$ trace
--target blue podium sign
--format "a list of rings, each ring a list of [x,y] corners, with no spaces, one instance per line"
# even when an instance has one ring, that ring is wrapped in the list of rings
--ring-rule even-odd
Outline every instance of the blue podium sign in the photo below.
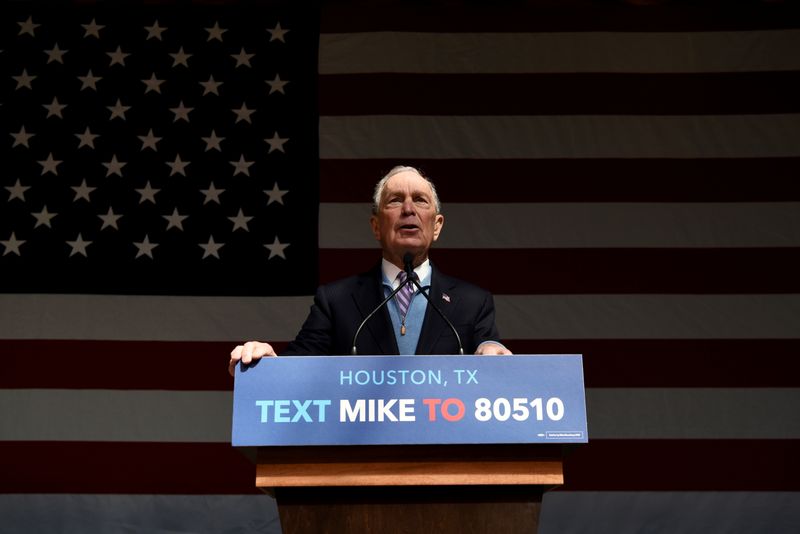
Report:
[[[294,445],[478,444],[501,443],[583,443],[588,441],[581,355],[516,355],[512,356],[334,356],[265,358],[250,366],[237,368],[234,393],[232,444],[237,446]]]

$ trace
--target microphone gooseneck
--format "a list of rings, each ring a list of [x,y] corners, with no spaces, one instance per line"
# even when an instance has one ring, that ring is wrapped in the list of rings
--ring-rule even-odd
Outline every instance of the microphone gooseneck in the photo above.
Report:
[[[455,336],[459,347],[459,355],[464,355],[464,352],[460,337],[456,329],[449,319],[444,314],[439,307],[435,305],[428,295],[419,284],[414,276],[409,276],[408,279],[412,281],[415,286],[416,286],[427,301],[451,329]]]
[[[409,277],[404,283],[399,285],[368,315],[365,318],[360,324],[354,335],[351,350],[351,355],[357,355],[356,341],[361,331],[367,322],[399,292],[403,287],[409,283],[411,279]]]
[[[361,331],[368,321],[383,307],[406,285],[412,283],[419,291],[438,314],[446,323],[455,335],[459,349],[459,355],[464,355],[464,352],[460,337],[456,329],[449,319],[444,314],[438,306],[436,306],[422,287],[417,280],[413,270],[413,254],[407,251],[403,257],[404,270],[407,276],[405,281],[390,293],[360,324],[354,335],[351,350],[351,355],[357,355],[356,341]]]

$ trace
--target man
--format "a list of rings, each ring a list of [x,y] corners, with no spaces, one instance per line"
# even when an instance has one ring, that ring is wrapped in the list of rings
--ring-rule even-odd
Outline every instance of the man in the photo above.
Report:
[[[282,355],[337,355],[350,354],[354,334],[359,325],[401,282],[399,277],[405,277],[403,259],[406,254],[411,254],[415,274],[434,304],[441,309],[458,331],[465,352],[483,355],[512,354],[509,350],[497,341],[499,336],[495,323],[493,299],[489,293],[475,286],[444,275],[433,266],[428,258],[429,250],[441,233],[444,221],[437,193],[432,183],[413,167],[395,167],[376,185],[370,222],[374,236],[381,244],[383,261],[369,272],[341,280],[319,288],[309,315],[296,339],[289,345]],[[415,288],[413,295],[403,296],[403,291],[367,322],[356,343],[359,354],[456,354],[459,348],[455,336],[448,325]],[[277,356],[269,343],[250,341],[235,348],[231,353],[229,372],[233,374],[237,363],[241,361],[246,364],[265,356]]]

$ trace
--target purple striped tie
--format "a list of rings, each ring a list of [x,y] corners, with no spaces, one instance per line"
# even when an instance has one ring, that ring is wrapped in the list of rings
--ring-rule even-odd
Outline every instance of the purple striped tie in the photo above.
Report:
[[[401,317],[404,318],[407,314],[415,288],[413,284],[407,284],[395,295]],[[403,284],[407,280],[407,275],[403,270],[396,276],[400,284]],[[414,274],[415,278],[416,274]]]

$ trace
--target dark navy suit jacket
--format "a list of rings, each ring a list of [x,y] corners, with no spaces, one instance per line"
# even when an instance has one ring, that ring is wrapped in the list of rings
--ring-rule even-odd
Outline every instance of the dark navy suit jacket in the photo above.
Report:
[[[363,274],[343,279],[320,287],[317,291],[309,315],[296,338],[280,355],[350,355],[354,333],[362,320],[384,300],[380,262],[375,268]],[[490,293],[473,285],[443,274],[432,265],[430,297],[454,325],[460,336],[465,354],[473,354],[480,343],[487,341],[500,341],[495,322],[494,302]],[[370,319],[359,335],[356,346],[359,355],[390,355],[399,353],[388,309],[384,307]],[[444,320],[428,304],[416,354],[458,354],[458,346],[455,336]]]

